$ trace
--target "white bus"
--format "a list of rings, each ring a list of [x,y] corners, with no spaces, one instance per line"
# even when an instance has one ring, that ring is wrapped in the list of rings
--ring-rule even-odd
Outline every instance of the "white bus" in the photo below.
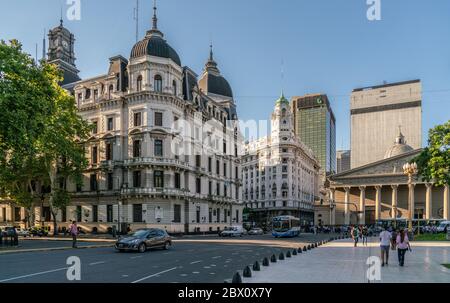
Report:
[[[280,216],[278,217],[274,217],[272,220],[272,235],[277,238],[278,237],[294,237],[299,236],[300,232],[300,219],[292,216]]]

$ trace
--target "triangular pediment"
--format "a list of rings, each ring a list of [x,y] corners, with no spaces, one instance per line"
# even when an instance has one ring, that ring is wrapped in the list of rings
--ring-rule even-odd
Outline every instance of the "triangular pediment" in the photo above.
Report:
[[[422,149],[416,149],[416,150],[409,152],[390,158],[371,163],[366,165],[333,175],[329,177],[331,181],[337,181],[342,179],[362,177],[367,177],[386,176],[390,175],[394,176],[403,174],[403,165],[419,155]]]

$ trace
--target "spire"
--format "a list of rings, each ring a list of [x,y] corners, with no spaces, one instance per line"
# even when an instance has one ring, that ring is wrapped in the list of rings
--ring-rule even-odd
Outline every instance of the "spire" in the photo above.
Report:
[[[153,10],[152,25],[152,29],[148,31],[147,32],[147,36],[156,36],[163,37],[163,33],[158,29],[157,24],[158,20],[157,15],[157,11],[156,0],[154,0]]]
[[[153,25],[152,30],[158,30],[157,25],[157,13],[156,0],[154,0],[153,13],[153,19],[152,17]]]
[[[398,126],[399,129],[399,133],[397,137],[395,142],[398,144],[406,144],[405,138],[401,131],[401,125]]]
[[[279,98],[276,102],[277,105],[280,104],[284,103],[289,104],[289,101],[285,98],[283,88],[281,91],[281,94]]]
[[[211,41],[210,48],[210,54],[209,61],[214,61],[213,58],[213,46]]]
[[[61,4],[60,19],[60,27],[63,27],[63,8]]]
[[[210,50],[209,57],[205,65],[205,71],[213,71],[217,73],[219,73],[219,71],[217,67],[217,63],[214,61],[213,54],[213,45],[211,41],[210,46]]]

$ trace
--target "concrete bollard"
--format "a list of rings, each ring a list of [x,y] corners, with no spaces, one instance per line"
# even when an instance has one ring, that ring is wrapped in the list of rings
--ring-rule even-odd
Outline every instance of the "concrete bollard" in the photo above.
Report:
[[[270,260],[272,263],[276,263],[277,261],[276,256],[273,254],[270,259]]]
[[[311,245],[308,245],[307,248],[307,250],[311,250]]]
[[[303,248],[303,252],[306,252],[307,251],[307,247],[305,245]]]
[[[238,273],[240,272],[236,272],[233,277],[232,280],[231,284],[232,283],[234,284],[241,283],[242,283],[242,278],[240,274]]]
[[[253,270],[256,271],[260,271],[260,265],[258,261],[254,261],[256,262],[253,264]]]
[[[246,266],[243,271],[243,277],[248,278],[252,277],[252,273],[250,267],[248,266]]]
[[[292,253],[292,255],[297,255],[297,251],[295,248]],[[300,249],[300,251],[301,251],[301,250]]]
[[[291,258],[291,252],[289,251],[287,251],[286,256],[287,258]]]
[[[262,265],[265,266],[269,266],[269,260],[266,256],[263,260]]]
[[[279,256],[279,260],[284,260],[285,258],[283,252],[281,252]]]

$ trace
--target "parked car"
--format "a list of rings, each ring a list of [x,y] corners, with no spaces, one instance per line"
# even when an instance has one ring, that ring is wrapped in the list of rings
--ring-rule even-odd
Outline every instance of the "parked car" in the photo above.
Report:
[[[18,235],[19,236],[26,237],[30,236],[30,232],[27,229],[17,228],[16,231]]]
[[[140,229],[129,235],[119,238],[115,245],[115,249],[121,252],[124,251],[137,251],[141,253],[145,252],[148,248],[162,248],[167,250],[171,247],[172,243],[172,239],[165,230],[153,228],[147,228],[145,229]]]
[[[245,234],[245,231],[242,226],[233,226],[229,227],[226,227],[219,235],[219,236],[224,237],[230,236],[228,237],[238,236],[243,237],[241,236]]]
[[[437,230],[438,233],[445,233],[447,232],[449,227],[450,227],[450,221],[442,221],[439,225],[436,230]]]
[[[248,235],[263,235],[264,233],[263,229],[259,228],[252,228],[252,229],[248,231]]]

